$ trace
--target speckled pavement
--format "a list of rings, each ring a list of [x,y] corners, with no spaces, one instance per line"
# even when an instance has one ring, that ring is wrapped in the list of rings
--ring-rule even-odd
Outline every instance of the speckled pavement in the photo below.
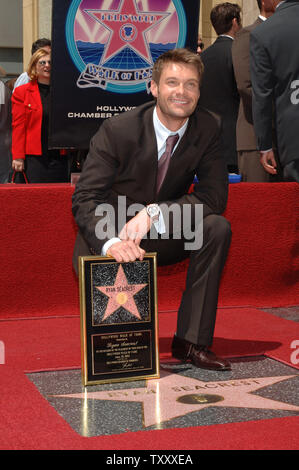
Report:
[[[161,378],[151,380],[95,385],[84,388],[81,383],[81,370],[34,373],[28,374],[29,379],[33,382],[40,392],[77,433],[86,437],[124,433],[130,431],[161,429],[179,427],[204,426],[215,424],[230,423],[299,415],[299,377],[298,370],[268,358],[260,357],[256,358],[236,359],[232,361],[232,371],[220,372],[202,370],[188,364],[161,364]]]
[[[72,370],[31,373],[27,375],[50,404],[78,434],[87,437],[126,433],[132,431],[179,428],[261,420],[299,415],[299,374],[298,369],[263,356],[236,358],[231,360],[232,370],[219,372],[199,369],[189,364],[160,363],[160,379],[156,379],[96,385],[86,387],[82,385],[81,370]],[[284,308],[266,308],[262,310],[293,322],[299,322],[299,306]]]

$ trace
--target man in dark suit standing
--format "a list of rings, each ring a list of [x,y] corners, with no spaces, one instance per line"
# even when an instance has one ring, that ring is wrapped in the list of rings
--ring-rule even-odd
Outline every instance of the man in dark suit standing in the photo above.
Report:
[[[234,75],[231,50],[234,39],[241,26],[241,9],[239,5],[226,2],[215,6],[211,11],[210,18],[218,37],[214,43],[202,52],[201,57],[205,67],[205,71],[201,88],[201,96],[199,102],[200,105],[218,114],[222,120],[221,151],[229,172],[238,172],[236,141],[236,127],[239,105],[239,96]]]
[[[190,258],[185,289],[178,314],[177,331],[172,344],[173,356],[184,361],[190,361],[198,367],[216,370],[230,370],[230,364],[209,350],[212,342],[216,316],[219,283],[230,243],[231,233],[229,223],[221,215],[226,205],[228,184],[226,168],[219,150],[219,123],[211,113],[197,108],[199,89],[203,68],[200,56],[184,49],[177,49],[163,54],[154,64],[151,91],[156,101],[139,106],[133,110],[105,121],[92,139],[89,152],[73,197],[73,211],[79,230],[74,252],[74,266],[76,270],[78,255],[102,254],[114,257],[119,262],[128,262],[143,258],[145,252],[157,252],[158,264],[171,264],[188,257]],[[195,175],[199,178],[193,192],[188,194]],[[203,243],[200,235],[203,227]]]
[[[276,9],[275,14],[265,22],[254,29],[251,34],[250,44],[252,84],[253,88],[253,116],[258,148],[261,153],[261,161],[266,171],[271,174],[277,174],[277,164],[272,147],[272,117],[273,103],[275,108],[275,125],[277,137],[277,145],[280,162],[283,169],[284,180],[299,182],[299,134],[298,130],[299,112],[299,0],[289,0],[283,1],[271,0]]]
[[[238,90],[240,97],[240,104],[236,130],[239,174],[242,176],[242,181],[249,182],[267,182],[272,181],[275,177],[266,172],[260,161],[260,153],[257,149],[256,142],[256,138],[254,130],[252,112],[252,87],[250,73],[250,34],[256,27],[272,15],[275,11],[272,0],[257,0],[258,6],[260,10],[260,14],[254,23],[248,26],[243,28],[237,33],[232,45],[232,55],[234,71]]]

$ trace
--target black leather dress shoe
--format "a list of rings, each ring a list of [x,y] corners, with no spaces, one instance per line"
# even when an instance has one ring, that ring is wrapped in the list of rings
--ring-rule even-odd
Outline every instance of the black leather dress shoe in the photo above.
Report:
[[[172,356],[184,362],[188,362],[189,361],[197,367],[207,369],[219,371],[224,371],[231,370],[231,366],[229,362],[224,359],[218,357],[211,351],[204,347],[199,346],[179,338],[175,335],[173,339],[172,346]]]

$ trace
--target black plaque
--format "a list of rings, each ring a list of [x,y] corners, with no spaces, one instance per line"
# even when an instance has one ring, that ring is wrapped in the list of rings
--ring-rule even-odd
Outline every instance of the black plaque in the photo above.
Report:
[[[102,383],[155,378],[159,378],[158,324],[157,307],[157,283],[156,254],[149,253],[140,261],[125,263],[119,263],[111,257],[89,256],[79,257],[79,269],[81,328],[82,380],[84,386]]]

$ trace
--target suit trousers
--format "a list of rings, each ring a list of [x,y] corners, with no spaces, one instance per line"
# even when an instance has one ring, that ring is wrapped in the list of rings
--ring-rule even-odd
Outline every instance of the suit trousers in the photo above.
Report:
[[[286,181],[293,182],[298,182],[299,184],[299,159],[298,159],[290,162],[284,166],[283,171],[284,180]]]
[[[148,252],[157,252],[158,265],[175,263],[187,257],[190,259],[186,280],[186,285],[182,297],[178,313],[176,334],[180,338],[195,344],[209,347],[212,343],[216,318],[220,280],[229,249],[231,238],[231,231],[229,222],[222,216],[212,214],[205,217],[203,221],[203,243],[201,248],[189,251],[184,250],[185,240],[160,240],[142,240],[142,247]]]
[[[260,161],[261,156],[260,151],[256,150],[252,150],[238,151],[238,160],[239,172],[242,177],[242,182],[258,182],[262,183],[273,182],[278,182],[282,180],[280,163],[278,155],[276,150],[274,148],[274,153],[277,165],[277,175],[273,175],[267,172],[262,165]]]
[[[242,182],[264,182],[262,183],[270,182],[270,174],[266,172],[261,163],[260,162],[260,152],[257,150],[247,150],[245,151],[238,151],[238,162],[239,172],[242,177]]]
[[[187,273],[185,289],[183,293],[177,319],[177,336],[194,344],[208,346],[212,344],[216,318],[220,280],[229,249],[231,238],[230,224],[223,216],[212,214],[205,217],[200,228],[203,232],[203,244],[198,249],[190,250],[185,250],[185,243],[191,240],[158,237],[153,239],[143,239],[140,246],[147,252],[157,252],[157,265],[171,265],[189,257],[190,261]],[[73,258],[73,265],[76,272],[78,272],[78,256],[88,256],[93,254],[83,238],[79,232],[76,241]]]

